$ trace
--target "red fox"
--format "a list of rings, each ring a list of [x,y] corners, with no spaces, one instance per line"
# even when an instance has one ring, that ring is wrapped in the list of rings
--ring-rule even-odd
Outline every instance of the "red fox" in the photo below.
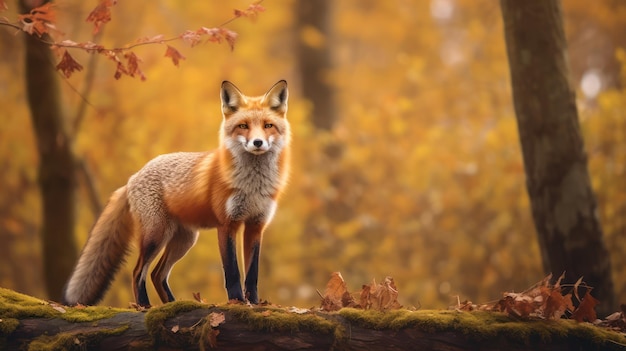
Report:
[[[244,96],[231,82],[224,81],[221,87],[222,119],[219,148],[211,152],[183,152],[167,154],[156,157],[130,178],[127,184],[114,192],[103,212],[96,222],[64,291],[63,302],[67,305],[83,304],[92,305],[100,301],[124,259],[134,232],[139,232],[139,257],[133,273],[133,290],[137,305],[149,307],[150,302],[145,288],[149,266],[163,248],[163,253],[150,277],[163,304],[175,300],[167,281],[173,265],[189,251],[198,238],[198,228],[217,228],[218,240],[223,267],[228,298],[258,304],[257,287],[260,249],[264,230],[274,216],[278,198],[286,184],[289,168],[290,127],[286,118],[288,94],[286,81],[280,80],[265,95],[257,97]],[[245,281],[242,289],[235,245],[236,234],[243,225]]]

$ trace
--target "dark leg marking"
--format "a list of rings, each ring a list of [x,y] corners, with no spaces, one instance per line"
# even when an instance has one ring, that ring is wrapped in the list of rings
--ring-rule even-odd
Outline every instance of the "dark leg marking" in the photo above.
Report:
[[[252,255],[250,263],[248,270],[246,274],[245,285],[245,294],[248,301],[253,304],[258,304],[259,301],[257,288],[258,278],[259,263],[260,243],[255,243],[252,249]]]
[[[223,258],[223,265],[225,276],[225,283],[229,301],[230,300],[237,299],[235,300],[245,301],[243,295],[241,285],[240,276],[237,259],[235,237],[228,237],[226,244],[226,257]]]

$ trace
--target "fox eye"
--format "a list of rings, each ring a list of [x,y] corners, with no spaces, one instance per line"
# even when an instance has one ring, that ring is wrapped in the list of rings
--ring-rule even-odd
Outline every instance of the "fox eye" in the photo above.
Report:
[[[267,123],[266,123],[264,127],[267,129],[272,128],[273,126],[273,124]]]
[[[239,123],[238,128],[243,129],[248,129],[248,125],[244,123],[245,124],[240,124]]]

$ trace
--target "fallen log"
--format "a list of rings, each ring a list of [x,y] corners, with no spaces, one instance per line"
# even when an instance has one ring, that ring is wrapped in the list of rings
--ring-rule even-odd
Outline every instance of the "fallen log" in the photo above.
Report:
[[[207,350],[213,348],[219,350],[408,350],[543,350],[626,350],[626,337],[618,333],[602,329],[587,323],[577,323],[571,320],[517,320],[496,312],[426,311],[397,310],[385,312],[344,309],[332,313],[274,306],[211,305],[190,301],[180,301],[143,311],[105,307],[67,307],[34,298],[5,289],[0,289],[0,350]]]

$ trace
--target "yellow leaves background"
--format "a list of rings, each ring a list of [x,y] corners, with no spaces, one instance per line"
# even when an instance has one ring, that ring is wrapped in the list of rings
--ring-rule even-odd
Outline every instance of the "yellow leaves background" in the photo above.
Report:
[[[444,307],[454,303],[456,294],[480,303],[496,299],[505,291],[519,291],[544,277],[526,192],[524,173],[512,103],[499,3],[490,0],[332,1],[331,35],[310,27],[296,29],[295,1],[264,1],[265,10],[254,23],[241,18],[227,27],[239,33],[234,52],[226,45],[202,44],[192,48],[182,42],[169,43],[187,58],[176,68],[164,54],[167,46],[149,45],[136,49],[147,82],[127,77],[114,81],[115,66],[103,59],[97,59],[93,90],[86,98],[91,102],[73,147],[89,166],[103,201],[151,158],[166,152],[213,149],[218,145],[220,81],[229,79],[248,94],[260,94],[278,79],[286,78],[290,85],[290,118],[294,136],[293,171],[289,187],[265,236],[261,259],[260,296],[277,304],[309,306],[319,302],[316,290],[324,287],[331,272],[341,271],[349,282],[365,282],[391,274],[402,293],[400,302],[406,306]],[[626,262],[621,251],[626,245],[626,113],[625,5],[608,0],[595,2],[592,11],[584,0],[563,1],[569,43],[573,85],[578,89],[581,76],[589,69],[600,70],[603,86],[595,99],[579,94],[579,110],[599,212],[612,260],[618,301],[626,300]],[[21,38],[0,29],[0,234],[1,246],[0,285],[43,297],[37,230],[41,224],[35,169],[37,163],[24,92]],[[176,34],[203,26],[212,27],[231,17],[233,8],[247,8],[247,1],[161,2],[151,7],[139,2],[118,2],[100,40],[104,46],[119,47],[142,37]],[[295,44],[300,40],[307,45],[330,49],[335,67],[324,75],[334,88],[339,116],[332,131],[318,131],[312,125],[311,103],[302,95]],[[215,231],[204,231],[194,249],[175,267],[170,282],[176,297],[189,300],[198,291],[208,302],[226,301]],[[57,27],[74,41],[92,40],[90,27],[84,21],[94,2],[60,1]],[[130,276],[136,254],[132,254],[103,303],[122,306],[131,301]],[[62,83],[69,126],[81,100],[74,90],[83,91],[85,70]],[[84,191],[79,195],[79,242],[82,246],[95,219]],[[86,67],[91,56],[73,51],[72,55]]]

